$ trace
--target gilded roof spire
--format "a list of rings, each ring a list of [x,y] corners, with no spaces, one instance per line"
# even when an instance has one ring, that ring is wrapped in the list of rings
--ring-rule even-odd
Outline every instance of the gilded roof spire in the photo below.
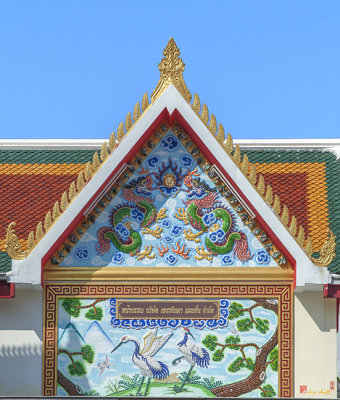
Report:
[[[172,37],[169,41],[163,52],[164,57],[159,64],[160,78],[158,83],[155,89],[152,94],[151,99],[153,103],[167,86],[171,83],[173,84],[185,99],[188,102],[190,102],[192,97],[191,94],[186,85],[183,78],[183,73],[185,66],[183,60],[179,57],[180,51]]]

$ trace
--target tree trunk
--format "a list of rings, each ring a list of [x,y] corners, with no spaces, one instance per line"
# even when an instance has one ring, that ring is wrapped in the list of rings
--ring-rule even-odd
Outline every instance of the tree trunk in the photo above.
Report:
[[[275,332],[268,342],[259,349],[256,357],[254,369],[250,376],[241,381],[234,383],[221,386],[212,389],[212,393],[219,397],[237,397],[241,395],[252,391],[262,385],[266,375],[265,371],[267,358],[270,353],[278,344],[278,326]],[[277,314],[278,312],[278,304],[269,302],[265,299],[251,299],[254,301],[260,306],[266,309],[273,311]]]
[[[83,393],[82,388],[81,390],[80,386],[76,385],[62,374],[58,368],[57,373],[57,381],[66,391],[70,396],[81,396]]]

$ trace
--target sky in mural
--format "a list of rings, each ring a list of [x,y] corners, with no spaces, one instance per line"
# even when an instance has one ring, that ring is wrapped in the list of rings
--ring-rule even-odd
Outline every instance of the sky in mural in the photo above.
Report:
[[[208,4],[197,0],[162,2],[151,0],[146,3],[134,0],[128,2],[105,0],[98,2],[90,1],[2,0],[0,4],[0,36],[7,39],[1,42],[0,87],[0,138],[107,138],[147,90],[150,94],[156,85],[159,77],[158,65],[164,48],[170,37],[174,37],[181,51],[186,67],[184,74],[189,89],[198,94],[234,138],[335,138],[339,136],[340,118],[338,110],[340,87],[338,39],[340,35],[340,1],[334,0],[325,2],[304,0],[294,2],[261,0],[249,1],[216,0]]]
[[[276,263],[220,193],[204,170],[203,164],[199,165],[173,132],[169,131],[160,141],[124,186],[64,259],[61,263],[61,267],[146,266],[196,266],[277,267]]]

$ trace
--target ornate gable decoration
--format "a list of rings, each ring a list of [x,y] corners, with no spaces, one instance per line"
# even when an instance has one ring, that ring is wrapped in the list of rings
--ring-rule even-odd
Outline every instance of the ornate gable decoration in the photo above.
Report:
[[[52,264],[64,267],[148,266],[230,266],[249,267],[288,266],[287,261],[223,182],[216,172],[216,168],[209,163],[180,126],[176,125],[172,130],[165,127],[160,128],[127,166],[125,171],[93,208],[89,214],[72,233],[52,258]]]
[[[328,238],[318,255],[313,254],[312,242],[310,237],[306,237],[302,226],[298,226],[295,216],[290,215],[287,205],[282,205],[279,198],[273,191],[270,185],[267,185],[262,175],[257,173],[255,165],[250,163],[246,155],[242,155],[239,145],[234,146],[232,138],[229,133],[226,138],[222,124],[218,124],[213,114],[209,117],[208,107],[204,104],[201,110],[200,98],[195,93],[192,108],[208,128],[214,138],[218,141],[225,151],[227,156],[231,158],[235,164],[280,219],[291,235],[315,265],[324,267],[329,265],[335,256],[335,237],[330,230]],[[56,202],[52,210],[48,211],[45,217],[29,235],[23,250],[14,230],[15,225],[14,221],[8,226],[6,238],[8,255],[12,258],[20,260],[26,258],[70,204],[82,190],[87,183],[100,168],[102,163],[114,152],[118,145],[129,132],[133,126],[147,109],[149,105],[148,94],[144,94],[141,104],[136,103],[132,116],[130,112],[126,115],[125,124],[121,122],[118,127],[117,134],[112,133],[108,142],[103,144],[99,156],[97,152],[94,154],[92,163],[86,164],[84,170],[80,172],[76,181],[71,183],[68,192],[64,192],[60,200]],[[157,86],[152,95],[153,103],[169,85],[173,84],[188,103],[191,101],[191,95],[183,79],[184,63],[179,56],[180,52],[172,38],[164,51],[164,57],[159,66],[161,75]],[[164,168],[168,167],[174,174],[165,178],[164,174],[159,178],[171,186],[171,179],[181,179],[183,184],[187,170],[180,164],[180,160],[173,161],[170,156],[168,164],[164,163]],[[199,179],[207,184],[207,190],[214,190],[206,180],[206,176],[195,176],[189,167],[192,179]],[[205,234],[197,235],[204,237],[205,244],[211,230],[206,227]],[[180,177],[176,177],[174,162],[177,167],[177,172],[181,170]],[[136,185],[130,190],[138,188],[138,183],[130,181],[130,185]],[[186,222],[185,217],[189,222],[190,215],[183,216],[182,222]],[[133,171],[125,172],[130,177]],[[163,219],[158,214],[159,210],[156,206],[159,220]],[[108,240],[109,232],[103,236]],[[176,241],[172,246],[176,249]],[[182,246],[177,251],[182,252]],[[153,177],[157,180],[156,173]],[[216,203],[211,206],[216,208]],[[183,248],[183,254],[187,251]],[[184,201],[190,200],[187,197]],[[205,174],[209,173],[208,169]]]

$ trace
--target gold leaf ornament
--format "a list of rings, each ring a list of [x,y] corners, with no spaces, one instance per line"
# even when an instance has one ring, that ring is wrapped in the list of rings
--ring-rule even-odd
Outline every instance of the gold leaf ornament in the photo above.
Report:
[[[188,103],[190,103],[192,98],[191,94],[184,81],[183,76],[183,72],[185,68],[185,65],[183,61],[179,56],[180,55],[180,51],[175,42],[173,38],[171,38],[163,52],[164,57],[159,64],[160,78],[158,83],[156,87],[151,96],[151,101],[154,102],[160,95],[170,84],[174,85]]]
[[[335,256],[335,251],[336,243],[335,241],[336,237],[331,230],[329,230],[328,235],[328,237],[324,244],[319,253],[319,257],[310,257],[311,261],[316,265],[322,267],[326,267],[331,263]]]
[[[14,229],[16,225],[16,223],[15,222],[11,222],[7,228],[6,231],[6,243],[5,247],[9,256],[13,259],[21,260],[25,258],[29,252],[21,250],[21,245],[17,236],[15,233]]]

